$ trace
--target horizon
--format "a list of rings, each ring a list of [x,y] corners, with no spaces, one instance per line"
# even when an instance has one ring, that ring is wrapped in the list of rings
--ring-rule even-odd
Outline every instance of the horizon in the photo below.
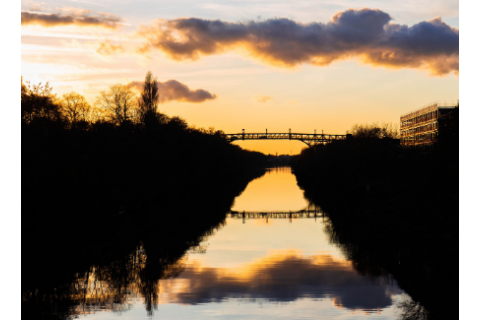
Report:
[[[384,2],[364,1],[362,9],[351,0],[339,4],[323,1],[290,4],[266,1],[251,1],[247,3],[210,1],[201,3],[183,1],[167,5],[162,2],[145,1],[138,5],[127,1],[112,7],[107,3],[74,3],[69,8],[60,0],[42,2],[22,1],[22,76],[33,84],[49,82],[57,96],[72,91],[84,95],[89,103],[94,104],[96,96],[114,83],[133,84],[142,81],[146,72],[150,69],[168,92],[178,92],[159,104],[159,111],[170,116],[180,116],[193,126],[206,128],[213,127],[226,133],[253,132],[289,132],[313,133],[315,129],[330,134],[345,134],[354,124],[379,123],[399,123],[400,115],[436,101],[455,103],[459,98],[458,57],[458,1],[444,1],[430,9],[425,1],[407,2],[399,5],[391,1]],[[306,146],[298,141],[278,141],[272,142],[247,141],[235,143],[246,149],[271,154],[297,154]],[[359,25],[369,33],[364,38],[356,32]],[[440,41],[430,41],[435,34]],[[313,6],[313,10],[305,10],[305,6]],[[406,39],[397,41],[400,34]]]

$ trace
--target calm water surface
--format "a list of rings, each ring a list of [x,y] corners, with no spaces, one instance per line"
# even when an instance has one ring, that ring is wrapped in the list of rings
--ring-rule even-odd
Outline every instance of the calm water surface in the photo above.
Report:
[[[127,304],[115,311],[104,311],[97,306],[93,312],[80,317],[87,319],[307,319],[396,319],[395,303],[406,296],[393,280],[372,279],[359,275],[337,247],[329,242],[327,222],[320,216],[316,218],[290,218],[280,213],[306,209],[308,205],[289,168],[271,169],[262,177],[251,182],[246,189],[235,201],[232,211],[241,212],[277,212],[277,218],[264,216],[256,220],[228,215],[225,225],[203,241],[200,246],[189,251],[180,262],[183,271],[177,276],[159,281],[156,292],[158,304],[152,315],[147,313],[143,299],[132,287]],[[137,252],[141,259],[141,248]]]

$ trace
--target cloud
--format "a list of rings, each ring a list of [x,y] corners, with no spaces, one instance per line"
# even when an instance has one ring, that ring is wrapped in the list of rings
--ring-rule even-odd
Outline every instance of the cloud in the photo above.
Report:
[[[165,82],[156,82],[159,90],[159,102],[163,103],[171,101],[177,101],[184,102],[199,103],[204,102],[208,100],[213,100],[217,98],[217,96],[205,90],[201,89],[192,90],[186,85],[175,80],[169,80]],[[128,84],[129,87],[139,90],[143,90],[143,82],[136,81]]]
[[[166,296],[166,300],[184,304],[195,304],[221,301],[229,298],[254,299],[264,299],[269,301],[288,302],[307,297],[312,298],[332,298],[336,307],[359,310],[377,310],[386,308],[392,304],[392,295],[402,292],[394,283],[390,284],[381,281],[374,284],[365,277],[359,275],[347,261],[340,260],[331,255],[327,254],[306,257],[294,251],[289,251],[269,255],[236,268],[215,268],[203,266],[199,263],[188,268],[176,279],[162,281],[163,288],[162,293]],[[180,281],[184,286],[175,285],[176,281]]]
[[[254,97],[257,102],[260,103],[265,103],[269,101],[272,101],[273,99],[272,97],[263,95],[257,95]]]
[[[46,6],[45,3],[38,3],[31,1],[22,1],[22,10],[28,11],[32,11],[39,12],[44,11]]]
[[[124,51],[122,46],[120,45],[115,45],[108,41],[104,42],[101,42],[99,48],[98,46],[97,53],[98,53],[102,55],[110,55],[116,53],[123,53]]]
[[[51,27],[72,25],[82,27],[100,27],[112,29],[117,29],[120,25],[121,19],[114,15],[103,13],[96,13],[86,10],[76,10],[71,9],[67,10],[61,10],[66,13],[56,13],[46,14],[27,12],[25,11],[21,12],[21,25],[39,25],[43,27]]]
[[[158,49],[174,60],[195,60],[203,56],[218,54],[231,50],[237,50],[262,61],[281,67],[293,67],[304,63],[320,66],[330,65],[333,61],[350,58],[356,58],[368,64],[396,68],[409,68],[426,69],[435,75],[442,75],[454,72],[458,74],[459,54],[459,30],[448,25],[439,18],[409,26],[391,23],[392,17],[383,11],[364,8],[359,10],[351,9],[336,13],[328,23],[314,22],[306,24],[283,18],[275,18],[262,21],[232,22],[194,18],[182,18],[170,20],[156,20],[147,26],[140,26],[136,35],[147,40],[144,46]]]

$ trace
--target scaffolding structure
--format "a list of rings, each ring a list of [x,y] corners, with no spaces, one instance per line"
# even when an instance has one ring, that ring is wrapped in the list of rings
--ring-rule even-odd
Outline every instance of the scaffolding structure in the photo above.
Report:
[[[401,144],[406,146],[432,144],[438,138],[439,122],[444,115],[452,111],[452,110],[458,106],[454,104],[442,104],[435,102],[428,105],[400,116]]]

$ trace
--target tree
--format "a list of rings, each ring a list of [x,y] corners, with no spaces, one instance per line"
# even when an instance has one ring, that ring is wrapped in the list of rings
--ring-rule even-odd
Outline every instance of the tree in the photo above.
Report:
[[[438,119],[439,126],[438,131],[438,143],[443,146],[451,150],[451,152],[458,152],[459,144],[459,103],[453,110],[452,110]]]
[[[27,87],[25,83],[23,81],[23,76],[21,76],[21,96],[22,100],[27,91]]]
[[[400,136],[397,124],[385,123],[381,125],[377,123],[370,124],[372,125],[366,124],[356,124],[352,127],[350,131],[353,137],[358,138],[378,138],[376,139],[387,138],[398,139]]]
[[[88,114],[90,109],[90,106],[86,100],[84,96],[72,91],[72,92],[64,94],[61,101],[62,111],[65,117],[70,124],[72,128],[76,128],[78,123],[83,120],[83,121],[87,121]]]
[[[52,88],[50,87],[48,81],[44,86],[40,83],[37,85],[30,85],[30,81],[23,82],[23,76],[21,79],[21,106],[22,122],[29,123],[35,119],[39,119],[55,121],[60,120],[60,114],[55,95],[52,92]]]
[[[166,126],[171,129],[181,131],[186,131],[188,128],[188,123],[183,119],[177,116],[174,116],[167,121]]]
[[[23,75],[21,78],[21,103],[22,121],[24,117],[24,109],[26,112],[27,104],[26,104],[28,97],[29,89],[25,83],[23,81]]]
[[[109,110],[96,106],[91,106],[90,111],[90,122],[93,123],[100,122],[104,122],[106,118],[111,118],[111,113]]]
[[[112,120],[120,124],[124,123],[126,121],[134,118],[136,105],[135,96],[132,90],[128,86],[120,84],[116,84],[111,86],[108,92],[102,91],[97,99],[96,104],[99,107],[106,109],[110,111]]]
[[[159,97],[158,93],[157,78],[153,76],[152,72],[148,71],[146,76],[143,90],[138,101],[138,114],[140,122],[146,126],[150,126],[152,124],[162,122],[157,112],[158,101]]]

